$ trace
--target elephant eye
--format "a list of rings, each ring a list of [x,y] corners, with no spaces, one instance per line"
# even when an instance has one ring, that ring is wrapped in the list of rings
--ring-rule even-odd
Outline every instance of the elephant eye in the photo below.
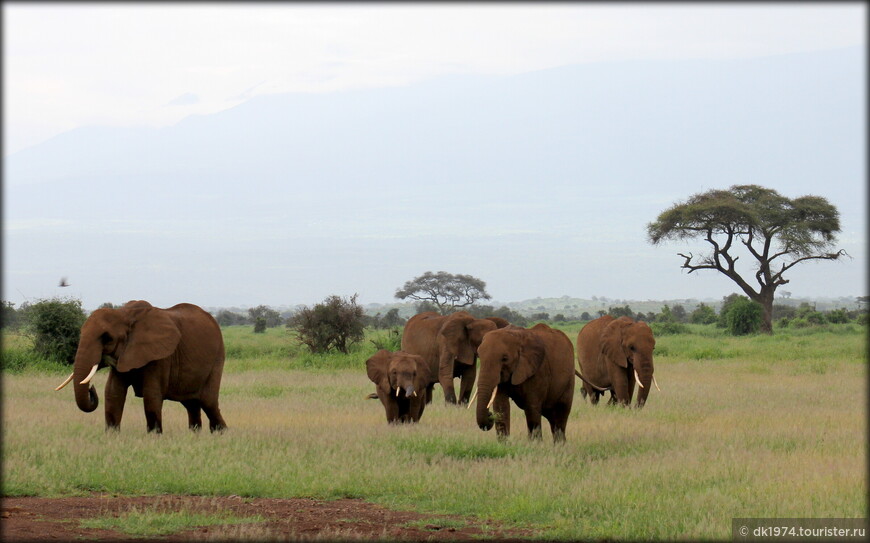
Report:
[[[506,362],[508,361],[508,357],[506,354],[502,356],[501,359],[502,362]]]
[[[635,351],[636,350],[634,345],[630,345],[629,347],[631,351]]]

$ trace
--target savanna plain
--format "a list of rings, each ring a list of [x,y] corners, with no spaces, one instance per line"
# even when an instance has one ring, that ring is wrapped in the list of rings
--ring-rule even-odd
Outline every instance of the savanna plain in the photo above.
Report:
[[[221,408],[229,428],[224,434],[190,433],[184,408],[174,401],[163,404],[163,435],[147,435],[141,399],[129,394],[120,433],[104,431],[103,406],[90,415],[77,410],[70,389],[54,391],[69,369],[48,364],[17,370],[12,363],[26,347],[27,338],[4,332],[2,462],[4,496],[62,497],[105,493],[117,496],[165,495],[236,496],[243,498],[357,498],[392,509],[493,520],[503,526],[523,528],[535,539],[612,540],[731,539],[732,517],[867,517],[867,327],[845,324],[732,338],[712,325],[689,325],[690,333],[656,337],[655,374],[662,391],[653,390],[642,411],[585,403],[578,382],[564,445],[554,445],[546,423],[542,442],[527,440],[523,414],[513,405],[511,437],[503,442],[477,428],[473,409],[445,405],[439,386],[419,424],[389,426],[379,401],[365,398],[375,387],[366,377],[365,361],[389,335],[375,330],[348,354],[311,355],[282,327],[255,335],[250,327],[224,327],[227,356],[221,391]],[[575,342],[580,323],[559,326]],[[107,376],[105,369],[94,378],[100,395]]]

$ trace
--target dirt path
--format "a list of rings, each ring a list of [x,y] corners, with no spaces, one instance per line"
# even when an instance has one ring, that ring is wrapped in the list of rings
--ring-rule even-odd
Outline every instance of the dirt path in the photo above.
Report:
[[[159,541],[163,542],[241,540],[260,541],[363,540],[416,541],[466,541],[483,537],[503,541],[518,541],[534,536],[531,531],[503,529],[494,524],[460,516],[428,515],[390,510],[355,498],[330,501],[306,499],[288,499],[180,496],[122,497],[96,494],[88,497],[55,498],[3,498],[0,516],[0,539],[5,542],[96,540],[113,540]],[[123,516],[131,512],[170,512],[179,510],[244,517],[261,516],[265,521],[243,524],[206,526],[158,537],[142,538],[116,531],[82,528],[79,519]]]

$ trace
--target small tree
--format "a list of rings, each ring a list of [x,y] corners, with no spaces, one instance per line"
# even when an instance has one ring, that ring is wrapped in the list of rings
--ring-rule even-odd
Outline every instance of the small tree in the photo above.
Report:
[[[702,303],[690,314],[690,322],[694,324],[714,324],[717,320],[717,316],[713,308]]]
[[[81,328],[87,319],[80,300],[54,298],[41,300],[29,307],[27,324],[29,332],[33,339],[34,350],[38,354],[46,358],[69,364],[73,364],[78,345]]]
[[[19,313],[15,308],[15,304],[7,301],[2,301],[2,314],[0,314],[0,327],[9,330],[18,328],[21,320]]]
[[[262,305],[248,309],[249,319],[257,326],[258,319],[262,319],[264,324],[263,323],[264,331],[266,326],[270,328],[279,326],[282,322],[282,318],[278,312],[264,305]]]
[[[315,353],[321,353],[336,349],[346,354],[350,345],[362,340],[364,336],[364,309],[356,303],[358,295],[354,294],[349,300],[334,295],[327,297],[323,303],[316,305],[312,308],[304,307],[294,316],[288,324],[296,329],[297,337]]]
[[[619,318],[623,316],[632,317],[634,316],[634,312],[631,309],[629,305],[626,305],[622,307],[608,307],[608,314],[615,318]]]
[[[842,250],[832,251],[840,227],[838,210],[824,198],[816,196],[804,196],[793,199],[786,198],[773,190],[755,185],[735,185],[726,190],[713,190],[691,196],[686,202],[675,205],[660,214],[656,220],[647,226],[648,239],[654,246],[666,240],[684,240],[698,238],[708,242],[712,252],[695,260],[695,255],[678,253],[684,260],[682,267],[690,272],[707,269],[718,271],[736,283],[750,299],[763,307],[762,332],[772,333],[772,309],[775,290],[790,282],[783,275],[797,264],[811,260],[836,260],[847,254]],[[735,266],[739,257],[732,253],[742,245],[754,260],[756,288]]]
[[[486,291],[486,282],[470,275],[452,274],[442,271],[436,273],[428,272],[407,282],[395,292],[395,297],[403,300],[409,298],[415,300],[431,302],[438,308],[438,312],[444,315],[472,305],[477,301],[483,299],[487,300],[492,298]]]
[[[732,335],[744,335],[758,332],[762,322],[762,309],[760,305],[746,297],[741,296],[734,302],[729,305],[725,314],[726,327]]]

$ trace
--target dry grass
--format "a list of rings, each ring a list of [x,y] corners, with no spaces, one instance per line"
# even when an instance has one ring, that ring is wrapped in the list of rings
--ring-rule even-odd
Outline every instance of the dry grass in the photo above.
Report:
[[[547,428],[543,443],[526,440],[523,415],[513,407],[513,434],[506,444],[476,427],[473,410],[444,406],[439,391],[417,426],[387,426],[380,402],[363,399],[374,388],[365,376],[363,356],[357,370],[311,371],[274,369],[270,363],[257,371],[248,360],[238,372],[229,359],[222,389],[222,411],[231,429],[222,435],[188,433],[184,408],[172,401],[164,404],[164,435],[146,435],[141,399],[129,394],[121,434],[104,433],[102,411],[86,415],[75,408],[71,390],[52,391],[63,376],[40,374],[4,375],[3,463],[5,495],[65,495],[99,491],[127,494],[183,494],[329,498],[360,497],[389,506],[434,513],[461,513],[537,527],[545,537],[576,539],[665,539],[730,538],[731,517],[863,517],[866,513],[866,356],[864,339],[805,336],[807,358],[784,359],[766,352],[782,345],[767,338],[742,338],[721,347],[737,353],[727,358],[694,360],[679,356],[660,356],[655,364],[662,392],[653,391],[645,410],[635,411],[584,404],[578,388],[564,446],[554,447]],[[710,348],[717,338],[675,338],[658,342],[671,352]],[[259,539],[256,525],[232,527],[239,538]],[[819,342],[839,341],[827,359]],[[102,372],[96,379],[98,391],[107,378]]]

